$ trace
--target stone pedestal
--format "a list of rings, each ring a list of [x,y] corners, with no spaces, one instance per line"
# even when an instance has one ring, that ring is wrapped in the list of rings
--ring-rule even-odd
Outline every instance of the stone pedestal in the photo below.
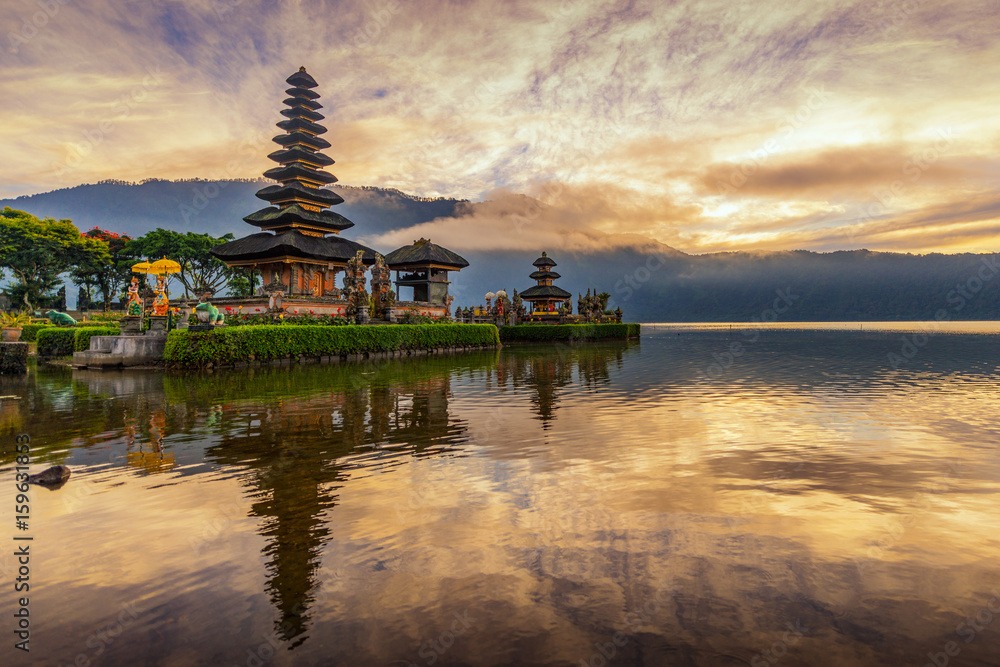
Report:
[[[164,332],[145,336],[95,336],[90,339],[90,351],[74,352],[72,363],[74,367],[103,368],[124,366],[153,365],[161,360],[164,352],[167,336]]]
[[[207,324],[201,324],[189,325],[187,329],[190,332],[205,332],[214,330],[216,327],[215,325]]]
[[[16,342],[2,342],[0,345],[0,374],[26,374],[27,370],[28,350],[29,346],[28,343]]]
[[[368,324],[370,321],[369,313],[368,312],[369,308],[367,306],[363,306],[358,308],[358,324]]]
[[[150,328],[148,333],[157,333],[166,334],[167,332],[168,316],[150,316]]]
[[[121,331],[122,335],[142,335],[141,326],[142,324],[141,319],[143,318],[136,316],[124,316],[121,321]]]

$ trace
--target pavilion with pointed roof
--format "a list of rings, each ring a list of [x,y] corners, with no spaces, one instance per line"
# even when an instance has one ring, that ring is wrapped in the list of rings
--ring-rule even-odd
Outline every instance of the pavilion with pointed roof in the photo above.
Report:
[[[439,305],[448,305],[448,271],[458,271],[465,267],[469,266],[469,262],[457,254],[424,238],[420,238],[411,245],[399,248],[386,255],[385,260],[389,269],[396,272],[396,287],[397,299],[401,294],[401,288],[413,288],[412,301],[423,302]]]
[[[547,256],[547,252],[542,252],[541,256],[532,263],[537,269],[530,274],[529,278],[536,280],[536,285],[527,289],[520,293],[521,299],[532,303],[532,308],[528,316],[538,316],[547,317],[558,316],[559,304],[572,299],[572,294],[552,284],[561,275],[551,269],[556,266],[556,262]]]
[[[328,208],[344,201],[338,194],[322,188],[339,180],[324,169],[335,161],[320,151],[332,145],[319,136],[328,130],[317,122],[325,117],[317,111],[322,107],[314,90],[318,84],[303,67],[286,79],[288,97],[282,102],[288,107],[280,112],[285,118],[276,125],[286,132],[272,139],[281,148],[266,156],[280,165],[264,172],[264,176],[279,183],[262,188],[255,196],[271,204],[243,218],[247,223],[259,227],[262,231],[216,247],[210,252],[230,267],[242,267],[260,271],[264,285],[280,286],[286,295],[325,300],[339,299],[340,293],[336,285],[336,274],[345,269],[348,261],[361,250],[365,264],[375,263],[375,250],[338,235],[355,224]]]

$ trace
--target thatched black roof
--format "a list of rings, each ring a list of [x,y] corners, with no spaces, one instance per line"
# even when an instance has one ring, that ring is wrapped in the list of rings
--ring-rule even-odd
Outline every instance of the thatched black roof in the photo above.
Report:
[[[297,182],[292,182],[285,185],[270,185],[263,188],[256,193],[257,197],[270,203],[278,201],[286,201],[294,197],[312,204],[322,207],[337,205],[345,201],[338,194],[330,190],[307,187]]]
[[[327,129],[321,125],[302,118],[293,118],[276,123],[276,126],[288,132],[303,130],[310,134],[317,135],[325,133]]]
[[[325,139],[300,131],[297,131],[272,137],[272,141],[282,146],[287,146],[301,144],[317,150],[330,148],[331,144]]]
[[[318,85],[314,78],[306,72],[305,67],[300,67],[299,71],[290,76],[286,79],[286,83],[296,87],[309,89],[317,87]]]
[[[298,87],[293,87],[285,90],[285,93],[293,97],[299,97],[309,99],[317,99],[321,96],[314,91]]]
[[[321,153],[305,149],[300,146],[287,149],[283,149],[270,153],[267,157],[272,160],[279,163],[285,164],[293,162],[302,162],[324,166],[328,166],[336,163],[333,159]]]
[[[210,251],[212,255],[225,262],[256,260],[265,261],[269,259],[284,256],[342,263],[355,256],[357,250],[362,250],[365,263],[373,263],[375,259],[375,251],[368,247],[338,236],[324,237],[309,236],[296,230],[292,230],[279,234],[262,232],[217,246]]]
[[[457,270],[469,266],[469,262],[457,254],[425,239],[421,239],[408,246],[402,247],[391,252],[385,256],[386,263],[390,268],[420,265],[425,264],[435,264],[453,267]]]
[[[317,183],[330,184],[339,180],[333,175],[324,171],[303,166],[298,163],[292,163],[292,164],[275,167],[264,172],[263,174],[266,178],[270,178],[282,182],[300,178],[308,181]]]
[[[315,99],[311,99],[303,97],[290,97],[283,100],[283,103],[291,107],[300,106],[314,111],[324,107],[324,106]]]
[[[552,259],[547,257],[547,253],[543,252],[541,257],[540,257],[533,262],[533,265],[537,267],[548,266],[556,266],[556,263]]]
[[[528,278],[537,280],[542,279],[549,279],[553,280],[557,279],[561,277],[561,275],[553,271],[550,270],[546,271],[538,271],[532,272]]]
[[[301,105],[295,105],[288,109],[282,109],[279,113],[287,118],[303,118],[315,122],[323,120],[325,116],[315,111],[313,111]]]
[[[548,298],[553,298],[563,300],[571,298],[572,294],[554,285],[536,285],[525,290],[519,293],[522,298],[526,300],[532,300]]]
[[[337,213],[327,210],[317,212],[308,210],[297,204],[293,204],[284,208],[267,207],[243,218],[247,222],[256,226],[265,227],[274,227],[284,225],[303,224],[331,231],[341,231],[354,226],[353,222]]]

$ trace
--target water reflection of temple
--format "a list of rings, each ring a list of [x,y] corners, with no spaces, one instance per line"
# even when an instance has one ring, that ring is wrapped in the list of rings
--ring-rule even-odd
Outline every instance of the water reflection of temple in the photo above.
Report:
[[[509,382],[513,387],[529,387],[534,391],[531,400],[544,428],[548,428],[555,415],[558,406],[560,389],[576,383],[592,388],[610,383],[610,366],[620,368],[623,363],[624,355],[629,348],[639,346],[635,341],[617,341],[601,344],[573,345],[559,345],[543,350],[540,346],[506,347],[502,350],[497,368],[497,384],[503,386]]]
[[[206,458],[214,462],[248,470],[244,483],[253,502],[250,513],[263,519],[262,534],[266,539],[267,591],[279,615],[275,628],[279,636],[295,645],[306,639],[323,546],[331,537],[324,514],[338,503],[338,491],[358,464],[353,460],[360,456],[373,457],[390,466],[408,457],[433,454],[456,447],[466,433],[466,424],[449,414],[450,375],[447,371],[400,381],[382,380],[397,375],[403,362],[389,362],[368,381],[356,370],[344,383],[334,383],[335,389],[269,402],[252,415],[236,404],[223,411],[222,437],[206,451]]]

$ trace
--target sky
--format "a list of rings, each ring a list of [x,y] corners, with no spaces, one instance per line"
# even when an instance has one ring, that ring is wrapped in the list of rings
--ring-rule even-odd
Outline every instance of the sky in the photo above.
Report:
[[[496,244],[535,250],[542,242],[576,250],[599,246],[665,244],[686,252],[871,249],[911,253],[1000,251],[1000,0],[673,2],[438,0],[301,1],[207,0],[4,0],[0,6],[0,155],[0,197],[30,194],[106,179],[255,178],[268,168],[287,77],[302,66],[318,81],[334,173],[343,184],[391,187],[416,195],[466,198],[477,203],[460,216],[397,232],[408,243],[415,233],[446,240],[457,250]]]

